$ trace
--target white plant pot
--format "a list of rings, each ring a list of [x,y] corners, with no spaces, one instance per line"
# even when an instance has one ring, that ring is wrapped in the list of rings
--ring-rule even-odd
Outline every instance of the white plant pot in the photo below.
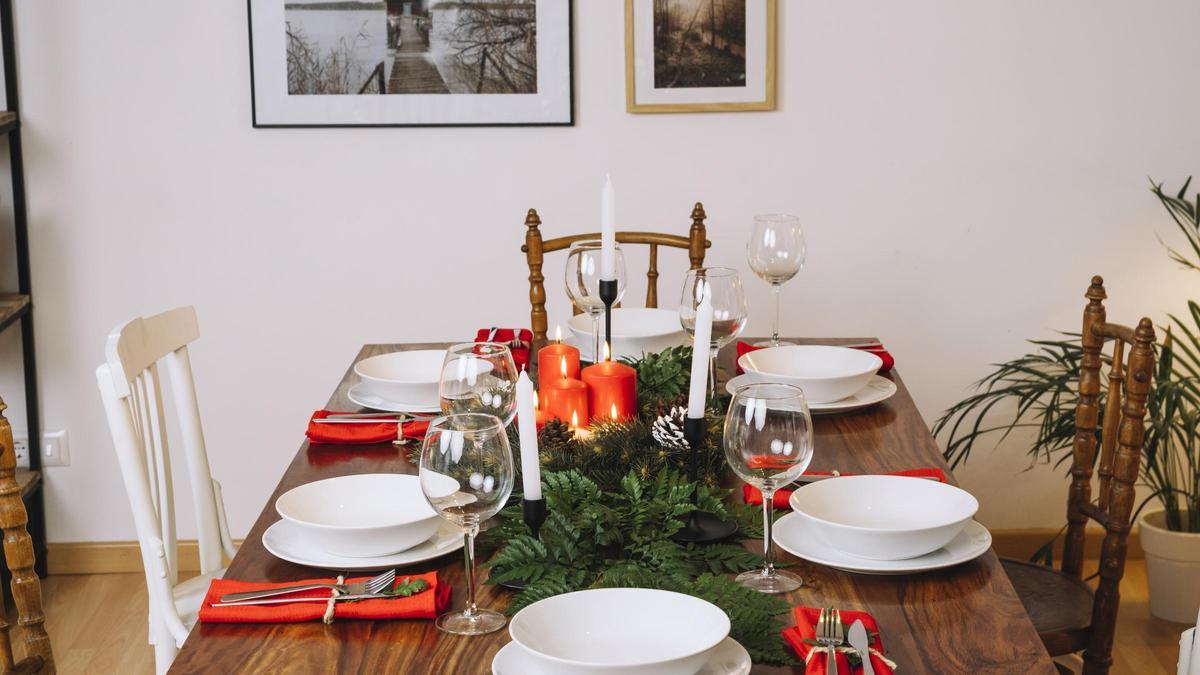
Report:
[[[1145,552],[1150,599],[1150,611],[1156,617],[1174,622],[1191,624],[1195,621],[1200,604],[1200,533],[1173,532],[1167,529],[1165,523],[1165,512],[1161,509],[1142,513],[1138,520],[1141,544]]]

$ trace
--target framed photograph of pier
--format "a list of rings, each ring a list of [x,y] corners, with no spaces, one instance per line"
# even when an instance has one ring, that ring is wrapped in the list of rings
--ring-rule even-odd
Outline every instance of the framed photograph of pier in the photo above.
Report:
[[[255,127],[533,125],[573,125],[571,0],[248,0],[251,56],[252,119]]]
[[[755,111],[775,110],[776,38],[776,0],[626,0],[626,100],[628,113]]]

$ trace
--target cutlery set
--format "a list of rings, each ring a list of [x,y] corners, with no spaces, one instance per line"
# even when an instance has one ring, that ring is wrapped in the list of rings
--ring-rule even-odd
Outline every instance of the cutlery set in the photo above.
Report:
[[[296,598],[277,597],[303,591],[326,589],[333,591],[335,601],[393,597],[385,592],[393,586],[396,576],[394,568],[367,580],[345,584],[314,584],[290,586],[266,590],[235,593],[224,595],[212,606],[225,606],[275,604],[298,602],[327,602],[331,599],[327,597]]]
[[[861,661],[864,675],[874,675],[869,649],[869,636],[861,620],[856,620],[851,626],[847,634],[841,619],[840,611],[830,608],[823,608],[819,614],[816,630],[816,642],[828,651],[826,675],[838,675],[838,669],[835,655],[838,648],[847,644],[857,652]]]

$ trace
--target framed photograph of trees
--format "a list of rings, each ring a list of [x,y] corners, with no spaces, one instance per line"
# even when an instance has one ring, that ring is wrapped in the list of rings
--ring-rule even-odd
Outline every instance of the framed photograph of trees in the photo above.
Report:
[[[628,112],[681,112],[775,110],[775,74],[776,0],[626,0],[626,97]]]
[[[249,0],[253,124],[257,127],[486,125],[568,125],[573,124],[571,1],[553,0]]]

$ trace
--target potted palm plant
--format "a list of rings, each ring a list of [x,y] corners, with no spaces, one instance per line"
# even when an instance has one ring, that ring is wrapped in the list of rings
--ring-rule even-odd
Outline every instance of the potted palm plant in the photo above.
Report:
[[[1161,618],[1191,624],[1200,604],[1200,473],[1200,304],[1189,300],[1187,315],[1168,315],[1163,344],[1158,348],[1156,373],[1147,407],[1147,425],[1139,483],[1150,492],[1135,513],[1146,556],[1152,614]],[[1036,462],[1059,466],[1068,465],[1075,432],[1076,387],[1082,351],[1078,333],[1063,333],[1060,339],[1030,341],[1035,350],[1001,365],[977,383],[976,392],[948,409],[935,425],[933,432],[945,440],[945,456],[953,468],[968,459],[977,442],[993,438],[999,441],[1017,429],[1033,429],[1034,439],[1028,455]],[[1165,193],[1159,183],[1151,188],[1187,240],[1187,249],[1168,249],[1170,260],[1200,273],[1200,197],[1187,201],[1190,178],[1175,195]],[[1053,541],[1034,556],[1048,563],[1053,555]],[[997,422],[991,412],[1006,409],[1001,403],[1013,405],[1011,415]]]

